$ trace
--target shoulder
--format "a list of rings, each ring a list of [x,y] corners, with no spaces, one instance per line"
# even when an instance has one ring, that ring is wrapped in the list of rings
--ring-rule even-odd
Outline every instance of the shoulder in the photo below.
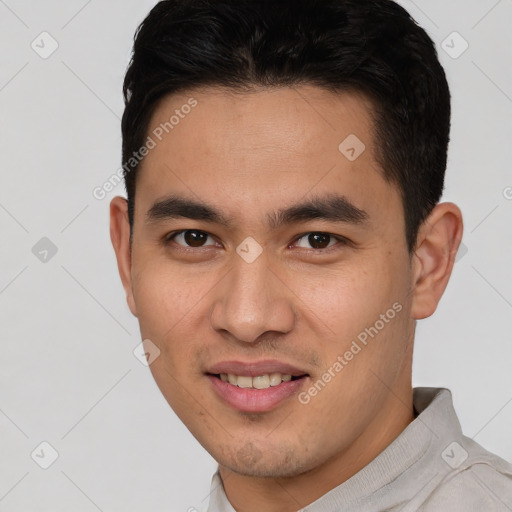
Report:
[[[488,451],[470,439],[464,438],[464,445],[468,450],[468,457],[460,466],[447,473],[440,483],[424,502],[421,508],[421,512],[438,512],[448,510],[455,512],[461,511],[468,512],[501,512],[512,511],[512,465],[496,455]]]

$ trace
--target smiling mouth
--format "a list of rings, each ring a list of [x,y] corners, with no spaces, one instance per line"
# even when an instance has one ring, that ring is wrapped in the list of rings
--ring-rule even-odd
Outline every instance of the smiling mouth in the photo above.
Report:
[[[217,378],[226,383],[240,388],[255,389],[260,390],[278,386],[283,383],[302,379],[308,376],[307,374],[296,376],[274,372],[275,373],[264,374],[257,376],[252,376],[229,374],[224,373],[218,374],[208,374]]]

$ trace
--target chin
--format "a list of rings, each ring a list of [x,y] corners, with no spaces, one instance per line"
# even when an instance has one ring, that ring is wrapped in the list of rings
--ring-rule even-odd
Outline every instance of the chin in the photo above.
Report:
[[[266,453],[252,443],[247,443],[236,452],[229,455],[231,456],[217,458],[219,464],[236,473],[244,476],[262,478],[283,478],[294,477],[305,472],[309,469],[303,460],[299,460],[297,452],[290,447],[286,448],[282,447],[277,450],[273,447],[269,449]]]

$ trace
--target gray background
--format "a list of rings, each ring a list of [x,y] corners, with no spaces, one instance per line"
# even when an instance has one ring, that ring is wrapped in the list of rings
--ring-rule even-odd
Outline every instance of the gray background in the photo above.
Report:
[[[205,506],[215,464],[181,424],[162,397],[149,372],[132,354],[140,341],[138,325],[127,308],[108,234],[108,205],[111,197],[125,192],[120,185],[102,201],[94,198],[91,192],[116,172],[120,164],[121,83],[131,50],[133,31],[155,2],[143,0],[0,1],[0,105],[2,121],[0,127],[0,232],[2,238],[0,260],[0,511],[184,511]],[[512,145],[511,0],[405,0],[401,2],[435,40],[452,88],[454,113],[451,150],[444,199],[459,203],[465,217],[464,245],[449,286],[435,316],[418,324],[413,384],[451,388],[464,433],[511,462],[512,458],[512,342],[512,279],[510,250],[512,246]],[[33,40],[39,52],[51,50],[52,40],[40,33],[47,31],[59,46],[46,60],[31,47]],[[48,442],[60,455],[47,470],[39,466],[51,462],[52,452],[42,441]]]

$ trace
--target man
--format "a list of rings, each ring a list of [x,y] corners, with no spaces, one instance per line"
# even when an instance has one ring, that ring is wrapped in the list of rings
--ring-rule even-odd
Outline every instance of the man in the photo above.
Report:
[[[447,285],[463,231],[461,210],[453,203],[441,203],[450,126],[450,93],[432,41],[401,7],[389,0],[171,0],[158,3],[137,31],[133,56],[124,83],[126,107],[122,122],[124,167],[128,200],[118,196],[111,202],[111,235],[129,307],[138,320],[152,374],[170,406],[220,466],[212,481],[209,512],[297,511],[512,511],[512,466],[462,435],[448,389],[411,388],[413,343],[416,321],[432,315]]]

